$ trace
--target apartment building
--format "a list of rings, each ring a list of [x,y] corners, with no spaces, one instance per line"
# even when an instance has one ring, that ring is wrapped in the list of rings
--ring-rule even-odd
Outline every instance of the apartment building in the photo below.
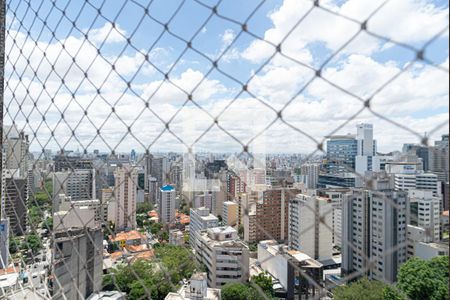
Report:
[[[389,283],[395,283],[398,269],[407,259],[407,249],[406,244],[409,200],[407,192],[387,189],[370,190],[366,189],[356,189],[343,204],[342,248],[342,272],[344,276],[355,272],[362,275],[366,274],[370,278]],[[390,185],[386,182],[386,187]]]
[[[223,207],[222,218],[226,226],[235,226],[237,225],[238,211],[239,208],[238,203],[230,201],[226,201],[223,203]]]
[[[136,169],[128,165],[123,165],[122,167],[118,167],[114,172],[115,182],[114,192],[116,205],[115,212],[115,227],[116,231],[121,231],[127,229],[136,229],[136,209],[137,187],[138,173]]]
[[[332,238],[333,233],[332,230],[333,207],[331,199],[314,195],[298,194],[295,198],[290,200],[289,205],[289,247],[294,250],[298,250],[315,259],[320,260],[324,260],[332,258],[332,247],[333,249]]]
[[[219,288],[229,282],[246,282],[249,278],[249,250],[246,244],[239,240],[237,231],[231,227],[217,227],[210,228],[201,232],[198,240],[199,244],[198,250],[195,258],[206,266],[208,275],[208,286],[212,288]]]
[[[204,207],[193,209],[195,208],[190,208],[190,218],[189,231],[190,239],[189,239],[191,247],[196,250],[197,248],[197,242],[200,232],[209,228],[217,227],[219,221],[217,217],[211,214],[208,208]]]
[[[280,188],[271,188],[261,191],[256,191],[247,196],[246,203],[243,210],[244,220],[244,234],[246,237],[246,241],[253,242],[270,239],[274,239],[278,241],[284,241],[288,239],[289,201],[294,198],[296,194],[300,192],[300,189],[278,187]]]

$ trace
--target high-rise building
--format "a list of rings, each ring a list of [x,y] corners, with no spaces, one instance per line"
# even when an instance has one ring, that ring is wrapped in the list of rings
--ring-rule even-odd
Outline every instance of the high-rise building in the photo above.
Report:
[[[429,161],[430,157],[430,147],[425,146],[416,144],[404,144],[403,146],[402,153],[407,154],[411,154],[416,156],[421,159],[422,163],[423,169],[425,172],[430,171],[430,165]]]
[[[29,145],[28,136],[23,131],[19,131],[15,125],[11,126],[4,126],[3,135],[3,144],[2,142],[3,150],[2,148],[3,154],[2,158],[3,169],[14,170],[14,177],[19,178],[26,178],[28,171],[28,165]]]
[[[175,221],[176,205],[176,193],[175,188],[170,185],[165,185],[160,188],[160,193],[158,207],[159,221],[165,225],[169,225]]]
[[[288,239],[289,200],[295,197],[296,194],[300,192],[300,190],[293,188],[270,188],[266,190],[258,192],[253,192],[246,197],[246,203],[242,213],[244,218],[244,235],[246,241],[257,242],[262,240],[273,239],[279,241],[284,241]]]
[[[313,195],[299,194],[289,202],[289,246],[291,249],[298,250],[319,261],[332,258],[332,250],[333,246],[332,241],[332,212],[333,208],[331,199]]]
[[[408,223],[408,192],[390,190],[389,179],[378,179],[376,183],[376,190],[356,189],[343,204],[342,249],[342,264],[341,268],[343,275],[355,273],[366,275],[370,278],[390,283],[395,282],[398,270],[401,264],[405,262],[407,257],[406,248],[406,227]]]
[[[55,172],[59,172],[78,169],[89,169],[87,170],[93,169],[93,163],[91,159],[80,157],[79,155],[75,155],[71,153],[58,153],[54,158],[54,166],[53,171]]]
[[[136,209],[137,187],[138,174],[136,169],[128,165],[123,165],[122,167],[118,167],[114,173],[115,181],[115,186],[114,190],[115,200],[117,206],[115,210],[116,212],[115,225],[116,231],[121,231],[127,229],[134,229],[136,226]]]
[[[3,170],[2,185],[2,193],[1,214],[2,218],[6,218],[9,219],[9,227],[11,232],[15,235],[22,235],[26,232],[27,218],[27,179],[20,177],[16,170],[5,169]]]
[[[222,218],[226,226],[235,226],[237,225],[238,211],[239,208],[238,203],[230,201],[225,201],[223,204],[223,209]]]
[[[192,248],[197,249],[197,245],[199,234],[200,236],[200,231],[205,230],[209,228],[218,227],[218,218],[210,213],[209,209],[205,207],[201,207],[196,209],[190,208],[190,222],[189,226],[190,242]]]
[[[376,142],[373,136],[373,124],[357,124],[357,133],[356,138],[358,145],[357,155],[355,158],[355,172],[360,175],[356,179],[356,187],[362,187],[364,183],[363,178],[367,171],[373,171],[373,159],[376,154]]]
[[[54,244],[52,261],[54,278],[53,283],[53,292],[52,299],[71,299],[78,300],[87,299],[92,293],[99,292],[102,287],[103,263],[103,235],[100,227],[90,227],[80,223],[78,226],[70,228],[63,227],[63,230],[54,230]],[[79,211],[79,218],[83,219],[83,214]]]
[[[410,204],[410,224],[425,229],[425,233],[430,236],[431,242],[438,241],[440,237],[440,198],[434,197],[432,191],[422,190],[409,190]]]
[[[73,201],[94,199],[96,198],[95,173],[95,169],[76,169],[74,170],[69,170],[57,172],[53,172],[53,212],[59,211],[58,202],[59,194],[64,194],[70,197]]]
[[[70,196],[67,196],[63,194],[59,194],[59,210],[62,211],[69,211],[74,208],[77,207],[83,207],[87,209],[92,210],[94,213],[94,221],[100,226],[103,222],[102,207],[100,202],[98,199],[94,199],[82,200],[73,201]]]
[[[443,135],[441,141],[436,141],[434,147],[430,147],[429,153],[429,157],[430,171],[438,175],[439,181],[445,182],[449,182],[449,135]]]
[[[331,201],[332,207],[332,242],[334,246],[341,247],[342,227],[342,207],[343,203],[347,196],[347,194],[351,192],[351,190],[346,188],[341,188],[337,189],[336,188],[332,189],[321,189],[317,190],[317,195],[327,198]]]
[[[327,163],[328,173],[333,174],[339,173],[352,172],[355,168],[355,158],[358,153],[358,144],[355,135],[344,135],[328,136],[327,145]]]
[[[229,282],[246,282],[249,277],[249,250],[246,244],[239,240],[237,231],[231,227],[214,227],[201,232],[198,240],[200,245],[196,254],[196,258],[198,262],[202,263],[206,266],[208,275],[208,286],[212,288],[219,288]]]
[[[422,190],[431,191],[435,197],[441,197],[441,190],[440,192],[441,187],[436,174],[430,173],[419,173],[417,174],[394,174],[394,185],[396,190],[408,191],[411,190]]]
[[[300,167],[301,178],[301,182],[303,182],[308,189],[313,189],[317,188],[319,175],[320,168],[320,164],[305,164]]]
[[[3,131],[2,156],[2,172],[1,176],[2,184],[1,196],[0,215],[2,219],[9,219],[9,227],[11,232],[16,235],[22,235],[26,230],[27,208],[27,203],[30,193],[28,189],[28,167],[29,145],[28,137],[23,131],[19,131],[15,125],[11,126],[5,126]]]

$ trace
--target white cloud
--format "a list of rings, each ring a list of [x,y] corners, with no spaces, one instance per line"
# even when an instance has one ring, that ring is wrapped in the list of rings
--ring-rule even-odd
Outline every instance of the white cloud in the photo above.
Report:
[[[214,122],[209,116],[190,102],[180,109],[194,89],[193,99],[214,116],[220,114],[219,123],[228,133],[245,143],[267,126],[277,114],[258,100],[245,93],[233,100],[238,91],[226,82],[212,77],[214,72],[207,77],[200,70],[181,66],[169,78],[176,86],[156,76],[161,76],[147,63],[141,53],[131,51],[121,57],[114,53],[98,57],[96,45],[103,42],[112,26],[108,23],[89,33],[89,39],[96,44],[83,43],[84,37],[70,36],[59,43],[38,42],[37,46],[22,33],[17,34],[15,46],[10,37],[17,33],[12,31],[6,42],[9,56],[6,66],[7,75],[13,73],[12,62],[18,74],[24,74],[20,81],[17,75],[8,76],[5,101],[9,105],[5,123],[13,120],[25,126],[25,118],[29,121],[28,131],[36,130],[39,141],[43,144],[49,139],[51,130],[56,126],[55,137],[48,147],[67,144],[67,148],[84,147],[106,149],[105,141],[96,136],[97,128],[101,127],[101,137],[113,148],[127,152],[132,148],[143,151],[141,145],[148,146],[165,130],[165,122],[171,120],[170,129],[188,144],[193,142]],[[299,91],[314,74],[311,70],[277,54],[248,84],[248,90],[267,104],[279,111],[291,98],[296,98],[283,112],[283,119],[293,126],[308,133],[319,141],[363,107],[362,103],[318,78],[298,96]],[[448,119],[448,74],[429,66],[416,64],[381,91],[372,101],[373,110],[419,133],[429,131]],[[369,96],[391,77],[404,68],[397,60],[379,61],[369,56],[384,47],[390,47],[366,35],[361,35],[345,50],[345,54],[324,69],[321,76],[364,98]],[[283,52],[308,65],[316,64],[320,59],[314,46],[318,43],[333,51],[358,30],[358,26],[316,8],[282,45]],[[398,4],[387,11],[380,11],[369,24],[369,29],[386,31],[394,37],[412,42],[425,41],[441,24],[442,10],[424,1],[393,1]],[[403,142],[417,142],[417,137],[364,111],[341,129],[340,133],[353,132],[356,122],[373,122],[381,151],[397,150]],[[265,38],[277,45],[311,5],[310,1],[285,0],[283,4],[268,16],[274,25],[263,34]],[[300,133],[278,121],[264,134],[269,152],[309,152],[315,150],[315,144]],[[198,143],[198,148],[214,151],[239,151],[240,145],[217,127],[213,127]],[[241,53],[234,47],[222,58],[227,61],[243,58],[250,62],[260,63],[272,55],[276,49],[260,41],[255,41]],[[320,2],[334,11],[363,19],[378,5],[377,1],[349,0],[339,7],[331,2]],[[173,63],[173,50],[166,48],[156,48],[148,57],[159,65]],[[151,149],[181,150],[180,143],[166,131]],[[128,34],[117,25],[107,42],[119,47],[125,42],[121,34]],[[235,37],[233,30],[224,30],[218,48],[227,47]],[[121,77],[131,78],[144,63],[140,76],[131,83],[136,94],[129,91]],[[46,123],[39,127],[42,117],[38,110],[46,115]],[[73,128],[82,145],[70,136]],[[132,123],[132,134],[122,140]],[[34,77],[34,69],[38,78],[45,82],[45,88]],[[397,11],[399,28],[393,28]],[[64,110],[65,120],[57,125]],[[430,138],[437,138],[444,128]],[[60,89],[63,75],[65,88]],[[386,25],[377,19],[385,17]],[[76,65],[69,68],[75,56]],[[101,95],[97,95],[97,89],[102,86]],[[409,23],[416,18],[419,25]],[[448,67],[448,57],[442,65]],[[74,102],[71,92],[77,93]],[[33,147],[41,148],[34,140]],[[88,118],[84,116],[84,110],[88,110]],[[85,80],[85,71],[90,81]],[[33,107],[36,100],[39,107]],[[110,67],[114,63],[115,71]]]
[[[107,22],[100,28],[93,29],[88,32],[88,37],[90,41],[97,44],[106,43],[117,43],[126,41],[126,37],[127,35],[126,31],[121,28],[118,23],[114,24]]]
[[[308,12],[313,3],[309,1],[285,0],[280,7],[268,16],[274,25],[264,33],[264,39],[276,45],[282,42],[282,52],[298,60],[303,59],[302,52],[315,43],[323,43],[330,51],[334,52],[347,42],[352,36],[360,31],[360,25],[315,7],[307,17],[297,26],[297,22]],[[424,42],[444,28],[447,24],[448,9],[437,6],[426,0],[392,0],[369,20],[368,25],[369,29],[383,36],[393,38],[407,43]],[[322,1],[321,5],[326,7],[335,12],[358,20],[362,23],[383,1],[381,0],[348,0],[340,7],[330,1]],[[382,41],[362,34],[343,52],[369,55],[380,49],[383,45]],[[262,41],[256,40],[244,51],[242,57],[252,62],[257,63],[262,61],[274,53],[274,47]]]

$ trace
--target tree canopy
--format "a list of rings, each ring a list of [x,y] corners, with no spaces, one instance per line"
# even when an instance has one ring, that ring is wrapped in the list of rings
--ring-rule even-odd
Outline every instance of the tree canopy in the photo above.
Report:
[[[338,287],[332,291],[336,300],[370,299],[399,300],[409,299],[416,300],[441,300],[448,299],[449,295],[448,285],[449,279],[449,271],[448,256],[439,256],[429,260],[423,260],[419,258],[413,258],[409,260],[400,267],[397,277],[397,282],[394,286],[387,285],[381,282],[364,278],[345,286]]]
[[[128,299],[132,300],[137,299],[164,299],[167,294],[178,289],[180,281],[184,278],[189,279],[193,273],[198,268],[189,250],[183,247],[168,245],[162,245],[155,248],[155,260],[139,260],[130,265],[120,265],[112,270],[111,273],[104,277],[103,286],[104,290],[118,290],[127,293]]]
[[[428,299],[433,300],[448,299],[448,293],[449,271],[448,256],[439,256],[427,261],[417,258],[412,258],[400,267],[397,286],[401,290],[411,299],[419,299],[423,300]]]

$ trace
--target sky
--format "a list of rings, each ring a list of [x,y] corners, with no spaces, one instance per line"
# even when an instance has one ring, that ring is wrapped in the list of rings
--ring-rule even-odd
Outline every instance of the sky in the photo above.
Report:
[[[93,150],[126,152],[135,151],[183,151],[192,146],[196,151],[228,152],[241,151],[246,144],[252,149],[273,153],[311,153],[331,134],[355,133],[357,123],[372,123],[380,152],[400,150],[403,143],[418,143],[426,132],[431,142],[448,132],[448,67],[448,2],[425,0],[392,0],[387,2],[375,0],[320,1],[321,8],[313,7],[313,1],[305,0],[231,1],[206,0],[54,1],[28,1],[10,0],[7,9],[5,84],[5,124],[14,123],[30,135],[30,150],[52,149]],[[414,61],[416,54],[412,49],[423,49],[425,58],[430,62]],[[371,35],[360,29],[364,21]],[[372,112],[363,106],[369,98]]]

